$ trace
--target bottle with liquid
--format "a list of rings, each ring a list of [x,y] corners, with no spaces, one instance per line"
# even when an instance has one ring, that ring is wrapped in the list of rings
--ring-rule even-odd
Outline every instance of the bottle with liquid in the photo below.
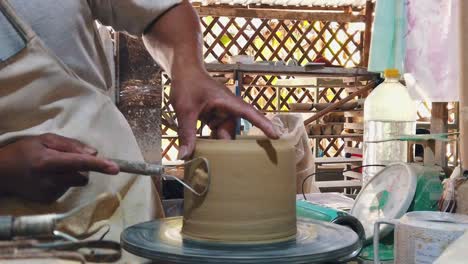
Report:
[[[406,162],[408,153],[407,142],[399,141],[393,141],[378,143],[366,143],[369,141],[375,141],[398,137],[404,135],[414,135],[416,131],[416,105],[410,96],[405,86],[399,82],[400,75],[397,69],[388,69],[384,71],[385,81],[376,87],[365,100],[364,107],[364,133],[363,156],[363,165],[371,165],[378,164],[387,165],[394,162]],[[365,167],[363,170],[363,184],[365,184],[383,168],[381,167]]]

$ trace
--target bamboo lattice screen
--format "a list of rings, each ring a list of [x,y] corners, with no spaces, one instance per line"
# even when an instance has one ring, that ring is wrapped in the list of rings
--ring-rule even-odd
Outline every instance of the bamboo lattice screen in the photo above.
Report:
[[[343,22],[321,21],[267,19],[254,18],[202,16],[201,21],[204,39],[204,54],[206,63],[215,62],[228,63],[231,56],[241,54],[247,54],[255,57],[256,61],[282,61],[287,62],[292,59],[303,65],[314,60],[319,54],[334,65],[351,67],[356,66],[362,66],[364,53],[363,36],[366,25],[361,22]],[[244,80],[245,85],[242,91],[242,96],[245,101],[266,112],[281,111],[288,111],[290,103],[311,103],[315,99],[310,90],[306,88],[288,89],[276,89],[270,86],[280,78],[291,78],[287,76],[253,75]],[[165,74],[163,78],[164,90],[163,98],[162,143],[162,154],[165,160],[172,160],[176,158],[178,148],[176,128],[172,120],[176,120],[173,111],[168,101],[170,88],[170,81]],[[343,139],[320,139],[318,143],[318,151],[322,152],[324,156],[340,156],[346,144]],[[348,91],[343,88],[322,87],[318,95],[319,102],[334,102],[348,95]],[[421,103],[418,108],[418,116],[420,120],[426,120],[430,118],[430,103]],[[456,160],[456,144],[449,144],[447,148],[448,158],[452,163]],[[456,104],[449,104],[449,123],[456,123]],[[361,142],[352,142],[357,147]]]
[[[201,19],[204,32],[205,59],[209,61],[228,62],[229,56],[241,54],[253,55],[257,61],[288,61],[293,58],[302,65],[315,59],[318,53],[328,59],[332,64],[351,67],[361,64],[362,38],[364,23],[347,23],[312,21],[247,18],[235,18],[206,16]]]
[[[245,54],[253,56],[256,61],[280,61],[287,62],[293,59],[301,65],[311,62],[319,56],[323,57],[334,65],[350,67],[361,65],[363,53],[363,36],[365,28],[365,24],[361,22],[345,22],[267,19],[254,18],[202,16],[201,21],[203,32],[205,62],[213,62],[228,63],[231,56]],[[268,86],[274,84],[280,78],[291,78],[287,76],[255,75],[245,77],[242,93],[244,100],[262,111],[288,111],[290,103],[308,103],[313,102],[314,98],[310,90],[306,88],[288,89],[278,89]],[[167,76],[163,76],[164,90],[163,109],[166,113],[163,117],[162,136],[163,134],[162,155],[167,160],[171,160],[176,157],[178,145],[177,140],[177,133],[174,126],[169,125],[174,117],[171,106],[168,104],[170,81]],[[344,141],[340,139],[322,139],[319,145],[322,152],[327,156],[338,156],[344,148]],[[344,88],[333,88],[323,87],[318,96],[318,102],[334,102],[348,95]]]

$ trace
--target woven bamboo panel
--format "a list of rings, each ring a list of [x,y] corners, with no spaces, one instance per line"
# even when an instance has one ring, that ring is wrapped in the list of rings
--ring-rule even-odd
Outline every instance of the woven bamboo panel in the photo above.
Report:
[[[320,156],[327,157],[336,157],[341,156],[341,152],[342,152],[345,146],[344,142],[342,139],[336,138],[332,138],[334,139],[323,139],[319,140],[318,148],[318,152]]]
[[[333,65],[350,67],[360,65],[363,48],[362,36],[364,29],[364,23],[343,23],[324,21],[285,20],[272,19],[215,17],[211,16],[203,16],[201,20],[204,39],[204,54],[206,62],[215,62],[228,63],[232,55],[247,54],[252,56],[258,61],[282,61],[287,62],[293,59],[301,65],[311,62],[319,56],[324,57]],[[259,110],[266,111],[290,110],[289,103],[311,103],[315,100],[312,91],[308,88],[281,88],[267,87],[274,84],[280,78],[293,78],[289,76],[255,75],[250,77],[243,87],[241,97]],[[178,147],[175,128],[167,126],[163,116],[162,136],[174,136],[174,138],[163,140],[163,157],[168,160],[175,159]],[[318,102],[334,102],[347,95],[345,89],[323,87],[318,97]],[[339,156],[344,146],[340,140],[321,140],[326,156]],[[176,119],[169,104],[169,89],[166,85],[163,96],[163,109],[167,111],[171,119]],[[170,80],[164,74],[162,83],[170,86]],[[203,133],[208,133],[205,127]]]
[[[207,61],[229,62],[230,56],[241,54],[251,55],[258,61],[288,61],[294,58],[301,65],[311,62],[319,55],[324,57],[334,65],[350,67],[360,65],[363,48],[362,36],[364,29],[363,23],[347,23],[312,21],[247,18],[236,18],[204,16],[201,20],[204,31],[205,49],[204,54]]]

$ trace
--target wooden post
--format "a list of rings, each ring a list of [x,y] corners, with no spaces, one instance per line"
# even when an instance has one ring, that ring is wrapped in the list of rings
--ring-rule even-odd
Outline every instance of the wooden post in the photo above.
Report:
[[[365,22],[364,43],[364,49],[362,64],[365,67],[367,67],[369,60],[370,47],[371,43],[372,27],[374,8],[374,4],[371,0],[367,0],[366,4],[365,13]]]
[[[431,134],[440,133],[448,133],[448,110],[446,102],[433,102],[432,105],[431,117],[431,121],[430,128]],[[434,149],[432,149],[435,159],[435,164],[440,166],[445,169],[447,166],[446,148],[447,144],[446,142],[437,141],[434,146]]]
[[[460,110],[460,155],[461,165],[464,170],[468,169],[468,157],[467,153],[468,149],[468,138],[466,134],[468,130],[468,65],[468,49],[465,47],[468,47],[468,17],[466,14],[468,11],[468,1],[459,1],[460,6],[459,10],[460,26],[460,68],[460,73],[459,98],[460,104],[459,108]]]

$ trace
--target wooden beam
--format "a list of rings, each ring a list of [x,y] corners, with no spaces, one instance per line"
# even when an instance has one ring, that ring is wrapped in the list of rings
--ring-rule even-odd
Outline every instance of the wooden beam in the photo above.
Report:
[[[363,123],[344,123],[344,129],[362,130],[364,129],[364,127]]]
[[[315,159],[315,164],[319,165],[330,164],[353,164],[360,163],[362,162],[362,158],[358,158],[354,157],[350,158],[340,157],[318,157],[316,158]]]
[[[460,46],[459,44],[461,57],[460,60],[460,82],[459,89],[460,103],[459,107],[460,115],[460,123],[459,121],[460,129],[460,159],[462,163],[461,165],[464,170],[468,169],[468,139],[467,135],[468,129],[468,49],[465,48],[468,46],[468,16],[465,15],[468,10],[468,1],[459,1],[460,8],[458,9],[460,20]]]
[[[295,6],[287,5],[282,6],[278,5],[273,5],[261,4],[259,5],[255,4],[251,4],[246,6],[241,6],[245,8],[264,9],[269,9],[290,10],[303,10],[324,11],[341,11],[343,12],[351,10],[353,12],[362,12],[362,11],[365,7],[366,6],[361,7],[347,6],[340,6],[336,7],[330,6],[309,6],[293,5]],[[216,5],[219,6],[229,7],[231,8],[234,6],[230,5]],[[239,4],[237,7],[241,7]]]
[[[224,8],[208,6],[201,6],[199,7],[195,7],[200,16],[211,16],[220,17],[218,16],[233,17],[258,18],[270,19],[291,20],[325,21],[342,22],[365,22],[365,16],[361,15],[348,14],[341,12],[315,12],[304,10],[284,10],[266,9],[242,8],[236,7]]]
[[[417,123],[417,129],[426,129],[430,130],[430,123]],[[457,130],[460,128],[456,125],[458,124],[448,124],[448,129],[451,130]]]
[[[316,187],[321,188],[343,188],[360,187],[362,186],[362,182],[359,180],[343,180],[339,181],[317,181],[314,183]]]
[[[448,110],[446,102],[432,102],[431,119],[431,123],[430,130],[432,134],[439,133],[448,133]],[[435,164],[440,166],[445,169],[447,166],[446,148],[447,144],[446,142],[436,141],[433,151],[435,159]]]
[[[370,0],[367,0],[366,4],[365,13],[365,22],[364,43],[364,48],[362,66],[367,67],[369,61],[369,57],[371,41],[372,30],[373,16],[375,4]]]
[[[347,102],[353,99],[357,96],[361,95],[375,87],[375,84],[376,83],[372,82],[367,85],[359,90],[353,93],[352,93],[346,97],[335,103],[326,108],[315,115],[309,118],[304,121],[304,125],[306,126],[311,123],[317,120],[323,116],[328,114],[335,110]]]
[[[245,73],[258,74],[269,73],[273,74],[286,75],[290,74],[299,75],[305,75],[313,77],[317,77],[322,76],[331,77],[331,76],[343,78],[344,77],[349,77],[364,76],[369,78],[362,80],[374,80],[378,79],[380,75],[377,73],[369,72],[364,68],[352,68],[334,67],[314,66],[310,67],[308,66],[304,67],[300,66],[279,65],[247,64],[229,64],[209,63],[205,65],[207,70],[211,72],[232,72],[235,70],[241,71]]]

